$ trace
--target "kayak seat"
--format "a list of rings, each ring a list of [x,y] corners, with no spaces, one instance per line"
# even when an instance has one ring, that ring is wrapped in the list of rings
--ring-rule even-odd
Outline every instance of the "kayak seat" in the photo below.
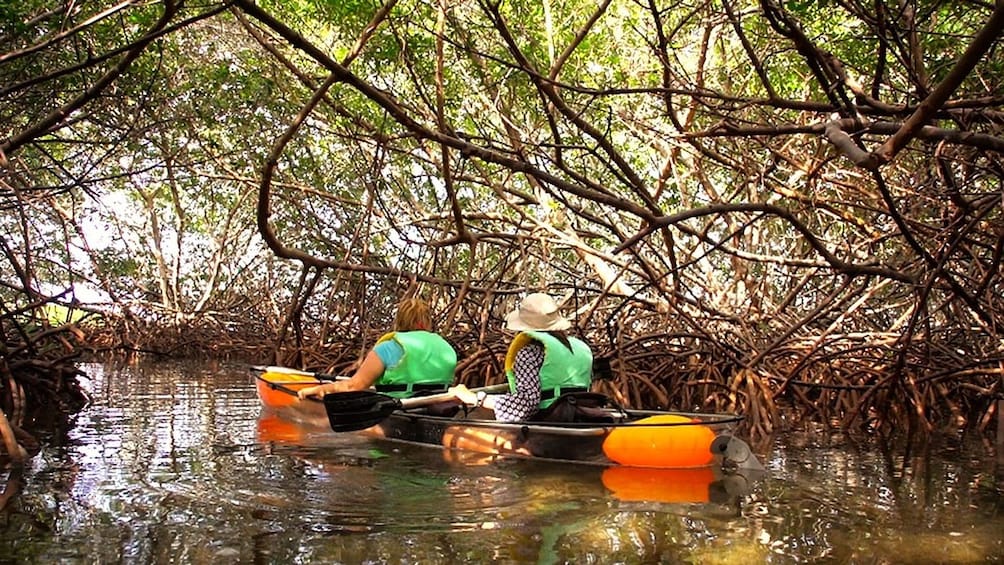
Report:
[[[548,408],[539,411],[528,419],[529,421],[546,422],[604,423],[614,423],[615,419],[607,408],[616,407],[616,403],[604,394],[593,392],[571,392],[560,395]]]
[[[432,416],[451,418],[455,417],[462,407],[462,403],[455,400],[440,402],[427,406],[424,412]]]

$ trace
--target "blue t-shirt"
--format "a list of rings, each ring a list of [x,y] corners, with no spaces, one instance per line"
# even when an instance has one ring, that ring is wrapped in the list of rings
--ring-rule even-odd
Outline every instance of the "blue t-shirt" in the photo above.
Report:
[[[373,350],[381,360],[386,370],[394,367],[400,362],[404,355],[404,349],[398,342],[392,339],[388,339],[376,345]]]

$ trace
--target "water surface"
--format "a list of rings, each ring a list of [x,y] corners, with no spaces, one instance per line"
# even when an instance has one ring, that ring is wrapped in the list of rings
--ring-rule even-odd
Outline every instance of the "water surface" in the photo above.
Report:
[[[982,444],[949,440],[911,455],[886,455],[875,445],[855,445],[838,436],[829,441],[791,433],[758,450],[768,474],[748,484],[698,471],[624,477],[590,466],[545,464],[516,460],[483,464],[438,450],[331,432],[323,427],[297,426],[262,411],[245,370],[176,363],[130,365],[85,365],[91,401],[64,438],[52,438],[22,473],[6,473],[6,493],[12,497],[0,516],[0,561],[24,563],[435,563],[472,562],[531,563],[992,563],[1004,561],[1004,508],[1000,472]]]

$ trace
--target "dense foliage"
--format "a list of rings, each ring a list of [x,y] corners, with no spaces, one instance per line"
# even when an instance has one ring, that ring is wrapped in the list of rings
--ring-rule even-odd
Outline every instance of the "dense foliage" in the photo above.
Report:
[[[417,292],[435,303],[443,330],[464,349],[463,380],[497,377],[501,318],[522,292],[543,289],[562,297],[599,355],[612,357],[615,379],[607,387],[629,403],[745,412],[755,433],[769,433],[780,423],[776,406],[789,403],[801,417],[845,427],[929,429],[941,423],[987,425],[1001,392],[1002,125],[1004,4],[974,1],[887,1],[544,2],[408,2],[267,0],[60,3],[33,0],[0,7],[0,11],[0,195],[0,238],[6,267],[0,285],[5,362],[14,373],[42,355],[11,344],[31,342],[24,320],[49,324],[40,307],[56,302],[102,315],[85,342],[92,346],[183,353],[246,343],[256,360],[345,369],[391,316],[398,296]]]

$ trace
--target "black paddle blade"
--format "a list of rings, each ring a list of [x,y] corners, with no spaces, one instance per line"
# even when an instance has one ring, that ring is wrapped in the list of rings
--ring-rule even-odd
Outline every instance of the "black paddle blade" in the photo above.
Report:
[[[323,400],[331,428],[336,432],[344,432],[361,430],[380,423],[396,410],[403,407],[399,400],[389,396],[369,391],[350,391],[329,394],[325,395]]]

